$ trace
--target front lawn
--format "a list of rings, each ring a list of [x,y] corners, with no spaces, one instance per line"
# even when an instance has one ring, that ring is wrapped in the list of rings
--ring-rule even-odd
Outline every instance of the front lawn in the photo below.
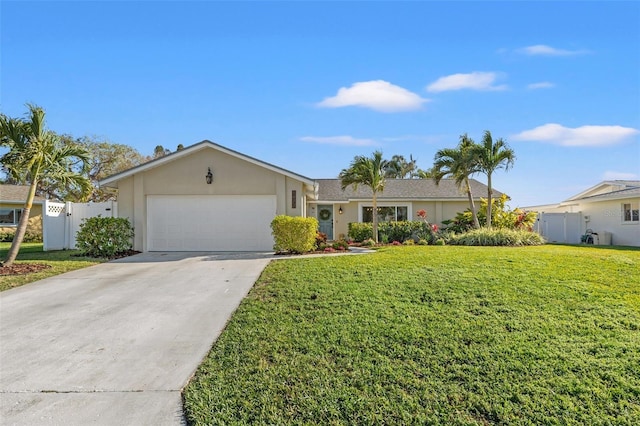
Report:
[[[370,255],[296,259],[271,262],[183,393],[188,417],[193,424],[431,424],[442,425],[545,424],[640,425],[640,250],[548,245],[518,248],[468,247],[388,247]]]
[[[42,263],[52,266],[49,268],[35,273],[31,273],[23,275],[6,275],[0,276],[0,291],[2,291],[52,276],[104,262],[108,259],[99,259],[79,256],[79,250],[43,251],[43,243],[22,243],[21,247],[15,263]],[[11,243],[0,243],[0,261],[5,259]]]

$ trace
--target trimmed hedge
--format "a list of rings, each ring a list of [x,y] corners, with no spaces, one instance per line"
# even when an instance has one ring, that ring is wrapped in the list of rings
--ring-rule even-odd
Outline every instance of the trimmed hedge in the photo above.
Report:
[[[271,223],[272,233],[275,241],[274,250],[278,252],[303,253],[311,251],[315,248],[318,225],[317,219],[312,217],[307,218],[282,215],[277,215]]]
[[[23,238],[22,242],[28,243],[37,242],[42,242],[43,240],[41,234],[26,232]],[[0,232],[0,242],[12,242],[15,236],[15,230],[13,231],[4,231]]]
[[[125,253],[132,249],[134,232],[129,220],[125,218],[98,217],[84,219],[76,236],[76,247],[86,255],[92,257],[105,257],[109,258],[121,253]]]
[[[398,221],[394,222],[379,222],[378,229],[379,240],[385,242],[390,242],[397,241],[401,243],[409,239],[417,240],[426,230],[426,224],[422,221]],[[348,234],[351,239],[356,242],[362,242],[373,237],[373,227],[372,223],[363,223],[353,222],[348,224]]]

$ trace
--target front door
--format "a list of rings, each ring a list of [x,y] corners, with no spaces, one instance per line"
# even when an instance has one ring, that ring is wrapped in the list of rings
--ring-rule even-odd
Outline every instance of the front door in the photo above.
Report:
[[[318,205],[318,213],[319,231],[327,235],[328,240],[333,240],[333,205]]]

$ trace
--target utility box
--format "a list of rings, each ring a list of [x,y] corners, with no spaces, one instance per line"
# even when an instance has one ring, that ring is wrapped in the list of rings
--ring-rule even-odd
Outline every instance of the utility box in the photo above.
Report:
[[[595,244],[600,245],[611,245],[611,233],[606,231],[600,231],[596,233],[599,235],[598,236],[597,241],[596,239]]]

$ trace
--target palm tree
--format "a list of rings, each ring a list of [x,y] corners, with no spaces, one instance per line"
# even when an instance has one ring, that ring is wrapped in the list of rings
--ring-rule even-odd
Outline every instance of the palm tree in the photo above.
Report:
[[[378,232],[377,193],[384,191],[385,181],[385,171],[388,167],[389,161],[383,159],[381,151],[375,151],[372,157],[356,156],[347,169],[343,169],[339,175],[341,182],[342,190],[346,189],[349,185],[356,189],[360,185],[364,185],[370,187],[372,191],[373,225],[373,240],[378,243]]]
[[[83,194],[89,195],[92,188],[89,179],[83,174],[84,166],[80,172],[72,170],[79,160],[83,165],[89,160],[87,151],[75,144],[71,145],[62,144],[60,137],[54,133],[45,129],[44,121],[45,113],[43,109],[28,103],[29,112],[25,120],[10,118],[0,114],[0,144],[8,147],[9,151],[0,158],[0,162],[17,182],[30,184],[28,194],[10,249],[2,266],[9,266],[14,262],[25,234],[38,183],[43,176],[57,181],[64,186],[74,186],[80,189]]]
[[[491,228],[492,224],[492,174],[497,170],[503,168],[507,170],[512,167],[515,161],[515,153],[502,138],[493,141],[491,133],[486,130],[481,144],[477,144],[474,149],[480,172],[487,176],[488,195],[487,198],[487,227]]]
[[[385,177],[390,178],[402,179],[411,178],[415,177],[415,171],[417,166],[416,161],[411,154],[408,162],[403,155],[393,155],[389,161],[385,170]]]
[[[469,181],[469,177],[475,173],[479,172],[478,165],[474,156],[474,141],[465,134],[460,136],[460,142],[456,148],[447,148],[437,151],[434,158],[434,165],[429,176],[434,179],[437,185],[444,178],[448,176],[454,179],[457,186],[465,191],[468,197],[474,225],[475,228],[480,228],[475,205]]]

